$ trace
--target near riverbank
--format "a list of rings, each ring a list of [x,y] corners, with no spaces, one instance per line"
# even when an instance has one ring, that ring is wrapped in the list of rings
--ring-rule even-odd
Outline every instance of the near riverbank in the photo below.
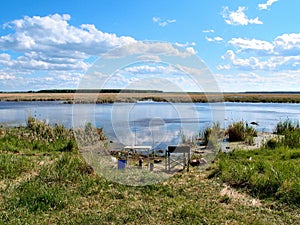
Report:
[[[299,200],[300,194],[299,190],[300,154],[299,145],[294,145],[294,139],[299,137],[299,127],[288,122],[279,124],[277,131],[287,136],[286,140],[274,139],[258,150],[237,150],[226,153],[220,153],[213,164],[205,170],[198,167],[191,167],[189,172],[184,171],[177,173],[169,179],[161,183],[139,187],[134,187],[118,184],[106,179],[95,172],[79,153],[72,131],[58,125],[51,127],[30,117],[26,127],[0,128],[0,223],[8,224],[157,224],[299,224],[300,219]],[[77,135],[83,138],[80,142],[84,144],[86,134],[90,141],[105,141],[102,130],[93,128],[89,124],[85,129],[78,131]],[[95,131],[97,135],[91,135]]]

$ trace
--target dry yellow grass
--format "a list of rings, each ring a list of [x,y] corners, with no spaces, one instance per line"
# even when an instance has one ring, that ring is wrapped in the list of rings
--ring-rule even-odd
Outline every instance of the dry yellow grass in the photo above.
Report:
[[[217,101],[242,102],[285,102],[300,103],[300,94],[290,94],[280,93],[276,94],[262,93],[241,93],[209,94],[195,93],[191,94],[183,93],[75,93],[77,94],[71,93],[0,93],[0,101],[64,101],[72,103],[73,101],[80,102],[92,102],[103,103],[124,102],[134,102],[138,100],[151,99],[155,101],[180,102],[213,102]]]

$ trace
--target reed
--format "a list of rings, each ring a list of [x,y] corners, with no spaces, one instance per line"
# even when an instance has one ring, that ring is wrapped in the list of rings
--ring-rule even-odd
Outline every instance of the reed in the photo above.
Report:
[[[226,135],[227,133],[229,137],[229,141],[233,142],[236,141],[245,141],[250,144],[254,143],[253,142],[253,137],[257,136],[257,133],[255,129],[249,125],[248,124],[247,122],[239,121],[241,122],[236,122],[230,125],[226,131]]]

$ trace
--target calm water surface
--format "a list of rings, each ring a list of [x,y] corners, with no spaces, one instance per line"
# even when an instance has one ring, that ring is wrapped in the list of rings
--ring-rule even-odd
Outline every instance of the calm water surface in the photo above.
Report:
[[[158,147],[162,147],[162,145],[177,144],[183,134],[188,137],[196,134],[214,121],[219,121],[222,127],[227,126],[233,122],[242,120],[250,122],[254,121],[260,124],[254,128],[260,131],[272,132],[278,122],[287,119],[296,120],[300,120],[300,104],[278,103],[231,103],[219,104],[197,103],[177,103],[173,104],[169,103],[150,103],[122,104],[79,104],[75,105],[65,104],[61,102],[0,102],[0,123],[4,126],[12,126],[25,125],[28,115],[43,120],[52,125],[57,123],[69,128],[83,126],[88,122],[92,122],[95,126],[104,128],[105,134],[112,139],[117,140],[124,144],[145,144]]]

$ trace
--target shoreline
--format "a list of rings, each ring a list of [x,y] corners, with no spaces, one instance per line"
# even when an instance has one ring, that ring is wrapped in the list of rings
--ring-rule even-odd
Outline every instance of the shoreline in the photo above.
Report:
[[[300,94],[272,93],[238,93],[212,94],[194,93],[190,94],[176,93],[0,93],[0,101],[9,101],[13,102],[28,101],[63,101],[67,104],[80,103],[94,103],[98,104],[119,102],[122,103],[131,103],[150,99],[154,102],[188,103],[227,102],[240,102],[263,103],[300,103]]]

